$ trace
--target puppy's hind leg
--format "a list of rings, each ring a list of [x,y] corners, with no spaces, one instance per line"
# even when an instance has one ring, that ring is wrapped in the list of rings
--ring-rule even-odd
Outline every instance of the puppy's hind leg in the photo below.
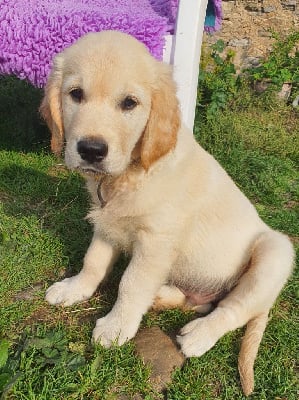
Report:
[[[181,290],[179,290],[176,286],[164,285],[159,289],[159,290],[154,300],[152,307],[155,311],[167,309],[178,308],[185,309],[186,301],[186,297]]]
[[[197,319],[186,325],[181,331],[181,335],[178,339],[184,353],[188,357],[201,355],[214,346],[218,339],[228,332],[236,329],[246,324],[247,322],[260,317],[260,322],[258,326],[259,333],[255,342],[257,345],[252,347],[252,356],[249,352],[245,355],[250,359],[254,359],[261,336],[265,326],[265,318],[278,295],[291,273],[294,255],[292,246],[288,238],[281,233],[269,230],[261,234],[256,240],[253,247],[250,267],[248,271],[243,274],[237,285],[218,305],[215,310],[206,317]],[[244,362],[245,350],[242,356],[242,365]],[[249,337],[251,329],[247,332]],[[255,323],[252,321],[252,328]],[[253,382],[251,387],[253,390]]]
[[[205,315],[210,312],[213,308],[212,303],[208,303],[200,304],[192,303],[188,298],[180,289],[175,286],[171,285],[163,285],[160,289],[157,295],[154,300],[152,307],[153,310],[158,311],[168,309],[178,308],[184,311],[191,310],[197,312],[198,314]]]

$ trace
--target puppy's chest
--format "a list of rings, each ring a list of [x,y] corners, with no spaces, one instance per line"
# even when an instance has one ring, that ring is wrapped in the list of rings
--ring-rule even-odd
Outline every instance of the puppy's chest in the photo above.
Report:
[[[94,221],[97,228],[101,233],[103,237],[115,246],[126,252],[131,253],[133,244],[136,240],[139,227],[138,226],[138,219],[135,217],[127,215],[120,215],[112,214],[108,215],[108,212],[102,212]]]
[[[138,193],[137,182],[132,182],[125,181],[118,182],[116,186],[104,185],[96,190],[97,194],[93,193],[94,207],[89,216],[95,226],[95,229],[101,233],[101,236],[114,245],[127,252],[131,252],[132,245],[136,239],[137,234],[142,224],[142,211],[138,206]]]

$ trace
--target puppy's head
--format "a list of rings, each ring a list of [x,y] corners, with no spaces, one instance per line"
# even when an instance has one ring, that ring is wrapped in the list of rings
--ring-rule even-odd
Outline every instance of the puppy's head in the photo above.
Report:
[[[115,31],[106,31],[99,33],[90,33],[55,57],[52,71],[45,89],[45,94],[40,110],[52,133],[51,146],[54,153],[60,154],[65,140],[65,159],[68,167],[87,172],[104,173],[115,175],[121,174],[133,160],[139,160],[146,171],[156,161],[174,148],[180,123],[178,102],[176,96],[176,90],[169,66],[154,59],[143,45],[131,36]]]

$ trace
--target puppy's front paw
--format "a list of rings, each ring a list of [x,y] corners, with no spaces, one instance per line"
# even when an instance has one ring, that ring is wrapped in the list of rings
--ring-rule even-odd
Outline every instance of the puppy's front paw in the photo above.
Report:
[[[181,347],[182,351],[186,357],[201,356],[211,348],[213,347],[219,338],[216,333],[209,325],[209,321],[207,317],[199,318],[189,323],[182,328],[180,336],[177,336],[177,340]]]
[[[86,285],[78,275],[73,277],[65,279],[59,282],[57,282],[48,288],[46,292],[46,299],[50,304],[55,305],[61,304],[65,306],[69,306],[75,303],[81,302],[91,297],[96,288]]]
[[[114,315],[112,311],[106,316],[97,320],[96,325],[93,331],[93,340],[99,343],[103,346],[108,348],[114,343],[121,345],[127,341],[134,337],[138,329],[139,324],[137,323],[131,322],[128,320],[122,323],[121,319]]]

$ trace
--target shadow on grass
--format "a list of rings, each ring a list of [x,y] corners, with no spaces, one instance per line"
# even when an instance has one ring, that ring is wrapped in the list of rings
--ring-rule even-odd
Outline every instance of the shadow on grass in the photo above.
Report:
[[[19,218],[35,216],[38,222],[38,229],[44,229],[48,230],[55,236],[59,236],[65,250],[65,255],[69,260],[69,267],[78,269],[91,238],[91,227],[84,219],[87,212],[88,200],[88,196],[84,189],[84,184],[79,176],[72,174],[66,174],[55,177],[30,168],[14,164],[0,169],[0,199],[3,205],[4,212],[8,215]]]
[[[43,94],[42,90],[34,87],[27,82],[11,76],[0,76],[0,142],[0,150],[13,150],[26,152],[31,151],[48,150],[50,136],[46,126],[39,114],[39,107]]]
[[[63,247],[63,255],[66,260],[64,277],[72,276],[81,270],[84,256],[91,240],[92,234],[92,227],[85,219],[89,205],[89,198],[82,178],[76,174],[69,173],[62,166],[60,171],[50,171],[58,176],[53,176],[28,167],[13,164],[7,167],[0,167],[0,200],[5,214],[20,219],[34,216],[35,221],[32,229],[45,230],[49,231],[53,237],[58,237]],[[109,278],[101,287],[101,293],[110,308],[116,299],[120,278],[128,261],[123,255],[115,266]],[[15,237],[12,241],[18,241]]]

